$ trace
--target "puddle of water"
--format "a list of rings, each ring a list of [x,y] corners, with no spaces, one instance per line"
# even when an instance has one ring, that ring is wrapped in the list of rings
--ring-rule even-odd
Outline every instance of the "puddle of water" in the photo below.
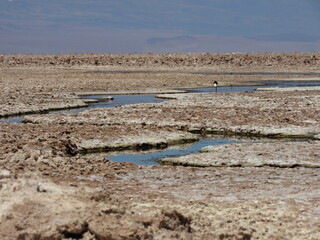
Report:
[[[235,143],[235,141],[224,139],[218,138],[220,139],[202,139],[186,148],[180,148],[177,146],[172,149],[166,149],[162,151],[152,152],[145,152],[138,154],[139,153],[131,154],[121,154],[112,156],[108,156],[108,160],[116,162],[129,162],[140,165],[158,165],[160,159],[170,157],[175,157],[198,153],[200,149],[206,146],[212,145],[216,145],[229,144]]]

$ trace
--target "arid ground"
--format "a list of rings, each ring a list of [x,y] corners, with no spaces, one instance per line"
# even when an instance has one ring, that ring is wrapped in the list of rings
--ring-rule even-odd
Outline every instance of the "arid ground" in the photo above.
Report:
[[[0,55],[0,119],[24,114],[23,123],[0,123],[0,239],[8,240],[65,239],[101,240],[118,239],[320,239],[320,87],[306,87],[282,89],[272,88],[254,92],[232,93],[174,93],[178,89],[184,88],[211,87],[215,79],[222,86],[249,85],[253,81],[280,80],[320,81],[320,53],[288,53],[244,54],[235,53],[231,54],[75,54],[53,55]],[[106,155],[86,153],[97,152],[130,151],[134,153],[163,148],[196,141],[208,134],[240,139],[237,144],[233,144],[207,147],[199,153],[181,157],[161,159],[162,165],[142,166],[126,162],[120,163],[110,161]],[[134,94],[153,93],[169,100],[163,102],[120,106],[112,108],[94,109],[75,114],[39,114],[52,110],[79,107],[89,104],[79,96],[86,94]]]

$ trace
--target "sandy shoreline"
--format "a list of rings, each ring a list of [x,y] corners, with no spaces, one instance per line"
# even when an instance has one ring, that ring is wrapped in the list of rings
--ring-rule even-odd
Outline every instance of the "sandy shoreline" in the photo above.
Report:
[[[143,104],[106,109],[94,109],[77,114],[41,115],[26,116],[23,124],[0,123],[0,239],[81,239],[85,240],[102,239],[319,239],[320,205],[319,149],[320,141],[320,90],[316,88],[300,90],[279,91],[272,89],[250,93],[187,94],[174,92],[168,96],[175,99],[161,103]],[[251,81],[282,80],[320,80],[317,76],[300,75],[296,73],[320,73],[320,53],[274,53],[270,54],[128,54],[4,55],[0,56],[0,117],[30,111],[44,111],[57,106],[64,107],[85,104],[77,95],[97,93],[126,93],[150,92],[158,94],[181,88],[210,87],[215,79],[223,86],[247,84]],[[241,144],[207,147],[206,152],[174,159],[184,166],[140,166],[129,163],[112,162],[102,155],[85,155],[81,151],[99,148],[103,151],[111,148],[161,148],[179,142],[195,139],[194,133],[213,133],[270,137],[302,137],[303,141],[271,141],[259,142],[244,140]],[[263,75],[264,72],[280,74]],[[230,74],[230,72],[253,74]]]

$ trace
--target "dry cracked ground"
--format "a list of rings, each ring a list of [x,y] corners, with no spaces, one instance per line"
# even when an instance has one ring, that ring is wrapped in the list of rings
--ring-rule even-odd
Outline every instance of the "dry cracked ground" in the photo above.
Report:
[[[307,81],[319,80],[320,66],[320,53],[273,54],[146,54],[10,55],[0,55],[0,82],[1,88],[0,116],[12,116],[24,113],[37,113],[49,110],[87,105],[78,95],[90,92],[129,93],[147,92],[160,93],[160,97],[172,99],[165,102],[123,106],[107,109],[95,109],[76,114],[34,114],[25,116],[23,123],[0,123],[0,239],[7,239],[191,239],[320,239],[320,88],[270,89],[248,93],[162,94],[179,88],[198,87],[209,87],[213,80],[218,80],[221,86],[248,84],[249,81],[299,79]],[[216,134],[241,137],[237,144],[206,147],[201,153],[175,158],[162,159],[165,165],[141,166],[130,163],[111,162],[106,155],[85,154],[89,152],[142,151],[155,148],[159,149],[196,141],[206,134]]]

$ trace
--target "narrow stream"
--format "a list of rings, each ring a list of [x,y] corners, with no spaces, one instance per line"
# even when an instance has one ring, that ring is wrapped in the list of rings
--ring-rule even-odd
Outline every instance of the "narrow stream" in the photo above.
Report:
[[[120,154],[115,155],[105,154],[106,157],[112,161],[117,162],[130,162],[141,165],[157,165],[159,160],[163,158],[181,156],[198,153],[201,148],[211,145],[232,144],[240,141],[231,140],[219,137],[213,138],[204,138],[193,144],[176,146],[160,151],[151,151]],[[145,103],[159,103],[167,100],[156,98],[155,94],[147,94],[145,95],[111,95],[115,99],[112,101],[101,101],[100,98],[106,97],[106,95],[96,95],[83,97],[83,99],[95,99],[99,101],[95,103],[91,103],[86,107],[75,109],[56,111],[50,111],[49,113],[57,114],[66,113],[79,113],[88,109],[101,108],[111,108],[119,105],[123,105]],[[262,82],[254,82],[261,84],[267,84],[264,86],[236,86],[212,88],[183,89],[190,93],[201,93],[220,92],[224,93],[231,92],[253,92],[256,88],[271,87],[288,87],[311,86],[320,86],[320,81],[266,81]],[[19,117],[5,118],[0,119],[0,122],[21,123],[23,116],[17,116]]]
[[[151,151],[130,153],[111,155],[106,153],[105,156],[110,160],[116,162],[129,162],[140,165],[159,165],[159,160],[165,158],[172,157],[176,157],[199,153],[200,149],[206,146],[214,145],[231,144],[238,143],[241,141],[232,140],[225,138],[218,137],[214,138],[202,138],[197,142],[193,144],[176,146],[164,150],[158,151]],[[183,89],[190,93],[226,92],[253,92],[258,87],[285,87],[308,86],[320,86],[320,81],[312,82],[286,81],[287,82],[279,81],[267,81],[262,83],[267,85],[265,86],[243,86],[211,88]],[[155,99],[155,95],[141,95],[135,96],[124,96],[123,100],[118,100],[117,102],[105,103],[100,104],[107,104],[109,108],[119,104],[124,105],[124,101],[127,104],[132,104],[131,100],[145,99],[149,99],[148,103],[149,102],[160,102],[162,101],[156,98]],[[91,108],[99,107],[103,107],[98,103]],[[102,96],[95,96],[96,99]],[[94,96],[88,96],[88,98],[92,98]],[[139,103],[135,101],[134,103]],[[147,101],[143,101],[144,103]]]
[[[90,109],[99,108],[111,108],[119,105],[123,106],[124,105],[144,103],[159,103],[168,100],[156,98],[156,94],[142,94],[140,95],[99,95],[83,96],[82,99],[95,99],[99,102],[87,104],[89,106],[79,108],[62,110],[54,111],[47,112],[51,114],[74,113],[79,113]],[[265,86],[258,85],[250,86],[233,86],[213,88],[182,89],[189,93],[204,93],[217,92],[221,93],[242,92],[253,92],[256,88],[275,87],[288,87],[311,86],[320,86],[320,81],[262,81],[258,82],[251,82],[258,84],[265,84]],[[13,123],[22,123],[23,115],[20,116],[11,117],[5,118],[0,118],[0,122]],[[99,99],[109,96],[114,97],[114,101],[102,101]]]
[[[124,105],[146,103],[159,103],[168,100],[155,97],[160,94],[138,94],[133,95],[93,95],[80,97],[83,99],[94,99],[99,101],[94,103],[89,103],[88,106],[79,108],[54,111],[49,111],[48,113],[52,114],[75,113],[79,113],[90,109],[101,108],[111,108],[119,105],[123,106]],[[250,92],[254,91],[258,87],[262,86],[235,86],[233,87],[226,87],[210,88],[188,89],[181,89],[190,93],[194,93],[199,92],[203,93],[216,92]],[[0,122],[13,123],[22,123],[23,115],[20,116],[4,118],[0,118]],[[104,101],[106,100],[101,101],[100,99],[105,97],[109,97],[109,96],[113,97],[113,101]]]
[[[116,162],[129,162],[134,163],[140,165],[158,165],[160,159],[170,157],[175,157],[187,155],[197,153],[199,152],[201,148],[212,145],[216,145],[229,144],[235,143],[235,141],[230,140],[223,138],[204,138],[193,144],[183,145],[179,145],[160,151],[153,151],[141,152],[121,154],[117,155],[111,156],[106,155],[109,160]]]

